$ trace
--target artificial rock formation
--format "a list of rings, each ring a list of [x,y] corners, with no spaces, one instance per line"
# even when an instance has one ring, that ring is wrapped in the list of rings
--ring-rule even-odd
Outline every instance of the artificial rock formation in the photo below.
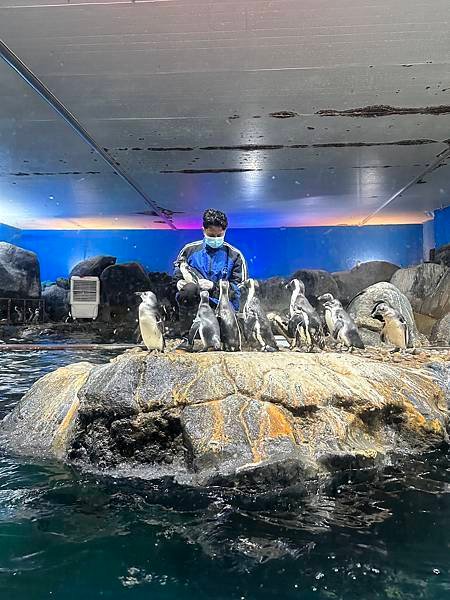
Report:
[[[88,276],[93,276],[100,277],[103,271],[108,267],[116,263],[116,257],[111,256],[97,255],[99,256],[90,257],[76,264],[71,270],[70,277],[75,276],[85,277]]]
[[[15,298],[39,298],[41,293],[40,271],[40,267],[38,259],[35,253],[6,242],[0,242],[0,297]]]
[[[450,363],[421,363],[411,357],[394,364],[347,354],[251,353],[214,353],[190,354],[175,352],[159,355],[133,350],[103,365],[79,363],[58,369],[36,382],[1,426],[1,444],[17,454],[52,457],[109,474],[150,479],[164,477],[192,485],[219,485],[282,486],[330,477],[337,471],[365,466],[381,466],[396,456],[420,452],[447,440]]]
[[[338,289],[338,297],[344,306],[345,306],[359,293],[366,288],[376,283],[383,282],[389,282],[394,273],[400,268],[398,266],[386,261],[369,261],[360,264],[348,271],[342,271],[333,273],[333,277],[337,283]]]

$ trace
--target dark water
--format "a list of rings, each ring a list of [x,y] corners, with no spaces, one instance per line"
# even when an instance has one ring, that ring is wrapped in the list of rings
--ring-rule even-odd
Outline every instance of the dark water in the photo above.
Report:
[[[381,475],[353,474],[323,494],[304,498],[295,489],[284,495],[249,496],[216,490],[194,491],[167,486],[96,479],[57,464],[37,464],[0,455],[0,599],[29,600],[47,598],[92,600],[97,598],[169,600],[206,599],[335,599],[450,600],[450,461],[444,450],[387,470]],[[57,366],[87,358],[103,363],[110,355],[50,353],[0,354],[0,410],[3,415],[12,408],[34,380]]]

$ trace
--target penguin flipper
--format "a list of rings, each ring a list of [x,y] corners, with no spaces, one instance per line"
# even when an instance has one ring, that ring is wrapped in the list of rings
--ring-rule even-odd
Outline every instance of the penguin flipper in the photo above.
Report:
[[[200,321],[194,320],[194,321],[189,331],[188,338],[188,343],[191,348],[194,344],[194,340],[199,330],[200,326]]]
[[[343,320],[339,318],[336,322],[335,325],[334,329],[332,333],[333,338],[336,339],[338,338],[339,331],[343,328],[344,324]]]
[[[244,335],[247,341],[250,341],[252,333],[255,327],[256,323],[256,316],[252,315],[251,314],[244,322]]]

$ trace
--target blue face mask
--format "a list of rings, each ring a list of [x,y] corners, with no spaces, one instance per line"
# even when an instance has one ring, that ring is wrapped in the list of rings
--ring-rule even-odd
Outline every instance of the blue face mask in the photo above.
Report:
[[[204,236],[205,242],[209,247],[216,249],[219,248],[223,245],[225,236],[217,237],[211,237],[206,235]]]

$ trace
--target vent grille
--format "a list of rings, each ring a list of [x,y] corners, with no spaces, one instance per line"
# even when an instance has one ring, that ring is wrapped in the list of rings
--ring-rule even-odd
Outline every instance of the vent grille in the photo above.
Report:
[[[71,278],[71,303],[99,303],[99,283],[98,278],[81,278],[79,279]]]

